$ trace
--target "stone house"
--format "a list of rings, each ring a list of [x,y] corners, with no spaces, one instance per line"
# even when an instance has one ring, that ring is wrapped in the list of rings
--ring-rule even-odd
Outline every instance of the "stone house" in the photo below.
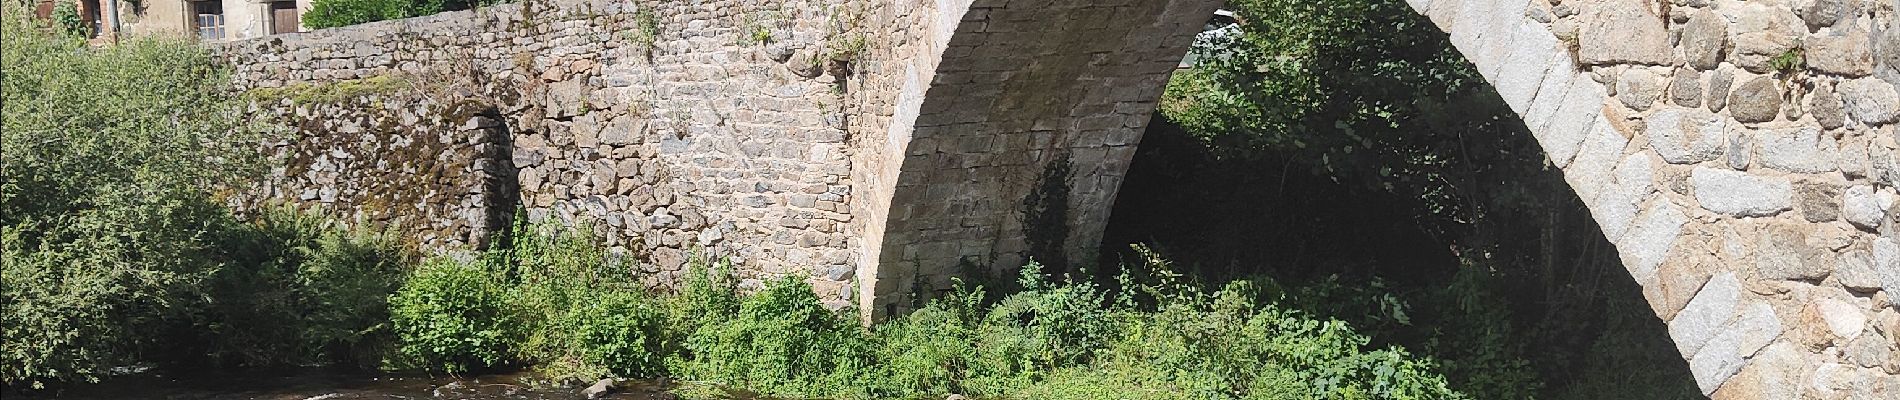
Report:
[[[39,0],[35,12],[42,17],[50,17],[58,1],[74,1],[82,21],[88,28],[89,35],[96,40],[109,40],[117,33],[137,35],[173,35],[191,37],[209,41],[218,41],[251,38],[273,34],[304,31],[300,18],[312,5],[312,0]]]

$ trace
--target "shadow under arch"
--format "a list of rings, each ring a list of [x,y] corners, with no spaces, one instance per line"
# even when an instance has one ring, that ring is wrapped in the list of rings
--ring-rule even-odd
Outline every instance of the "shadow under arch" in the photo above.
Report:
[[[1199,53],[1202,71],[1180,70],[1147,128],[1117,196],[1102,240],[1103,268],[1140,261],[1130,244],[1152,246],[1194,279],[1212,285],[1238,279],[1274,282],[1285,305],[1349,322],[1381,341],[1434,357],[1459,389],[1478,398],[1703,398],[1688,367],[1601,228],[1515,112],[1429,20],[1398,1],[1352,1],[1297,10],[1242,10],[1267,25],[1297,21],[1310,26],[1261,28],[1248,34],[1287,36],[1231,39],[1226,46],[1310,46],[1284,66],[1256,67],[1260,59],[1286,54],[1256,47],[1240,59]],[[1293,30],[1315,28],[1335,34],[1320,41],[1301,41]],[[1272,1],[1234,3],[1256,8]]]

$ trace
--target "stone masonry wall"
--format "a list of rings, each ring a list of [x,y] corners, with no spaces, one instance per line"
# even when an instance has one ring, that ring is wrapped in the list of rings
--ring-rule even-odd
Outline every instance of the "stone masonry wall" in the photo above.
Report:
[[[1716,399],[1891,398],[1900,393],[1900,311],[1900,242],[1896,242],[1895,184],[1900,175],[1895,135],[1900,109],[1895,87],[1900,81],[1900,21],[1891,0],[1408,0],[1443,30],[1519,114],[1592,212],[1674,340],[1702,390]]]
[[[850,302],[860,242],[852,211],[853,191],[846,99],[856,59],[883,44],[858,33],[863,7],[826,1],[723,0],[689,4],[637,1],[546,0],[230,43],[219,49],[234,67],[239,89],[273,88],[302,84],[364,80],[395,75],[412,76],[422,90],[376,103],[354,103],[355,110],[321,108],[302,118],[320,122],[303,136],[369,148],[391,132],[412,128],[409,123],[356,128],[335,122],[397,109],[405,102],[474,103],[494,107],[508,143],[501,169],[512,178],[529,218],[590,227],[618,252],[651,262],[640,265],[657,285],[671,285],[693,255],[730,261],[749,286],[768,276],[804,275],[834,307]],[[313,185],[283,184],[279,192],[308,192]],[[422,170],[427,179],[455,179]],[[265,108],[287,114],[303,109]]]
[[[441,103],[422,97],[399,93],[379,93],[342,101],[321,101],[275,97],[256,99],[253,109],[276,123],[291,128],[292,136],[264,150],[278,164],[256,190],[237,194],[235,201],[245,209],[292,205],[315,208],[378,229],[390,228],[424,248],[483,246],[513,212],[513,177],[503,176],[507,134],[485,106],[473,102]]]

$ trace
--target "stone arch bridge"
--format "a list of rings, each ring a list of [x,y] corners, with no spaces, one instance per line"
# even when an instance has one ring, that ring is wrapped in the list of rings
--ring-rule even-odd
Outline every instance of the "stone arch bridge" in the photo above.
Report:
[[[235,42],[218,47],[255,103],[252,112],[298,133],[269,149],[288,162],[245,201],[299,201],[409,230],[420,243],[441,247],[481,244],[520,204],[531,218],[583,223],[644,263],[657,285],[670,285],[693,254],[729,259],[745,277],[803,275],[834,305],[854,304],[871,316],[902,312],[915,289],[943,288],[960,267],[1017,267],[1029,253],[1086,261],[1098,243],[1118,187],[1168,77],[1219,4],[1204,0],[714,0],[686,3],[637,0],[526,0],[520,4]],[[1900,391],[1900,247],[1895,185],[1900,179],[1900,95],[1900,23],[1893,0],[1407,0],[1441,29],[1519,115],[1590,210],[1677,345],[1703,391],[1717,398],[1894,398]]]

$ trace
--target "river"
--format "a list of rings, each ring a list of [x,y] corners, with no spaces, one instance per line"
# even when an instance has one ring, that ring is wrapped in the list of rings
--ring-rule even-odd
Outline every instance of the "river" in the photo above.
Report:
[[[525,373],[481,375],[460,377],[439,376],[335,373],[316,370],[284,370],[235,373],[215,373],[189,377],[171,377],[155,374],[145,374],[113,378],[101,383],[24,393],[5,392],[5,400],[81,399],[244,400],[352,400],[415,399],[519,400],[568,400],[585,398],[581,393],[585,386],[549,387],[525,383],[533,376]],[[625,400],[661,400],[676,399],[662,384],[648,381],[620,382],[618,390],[603,398]]]

